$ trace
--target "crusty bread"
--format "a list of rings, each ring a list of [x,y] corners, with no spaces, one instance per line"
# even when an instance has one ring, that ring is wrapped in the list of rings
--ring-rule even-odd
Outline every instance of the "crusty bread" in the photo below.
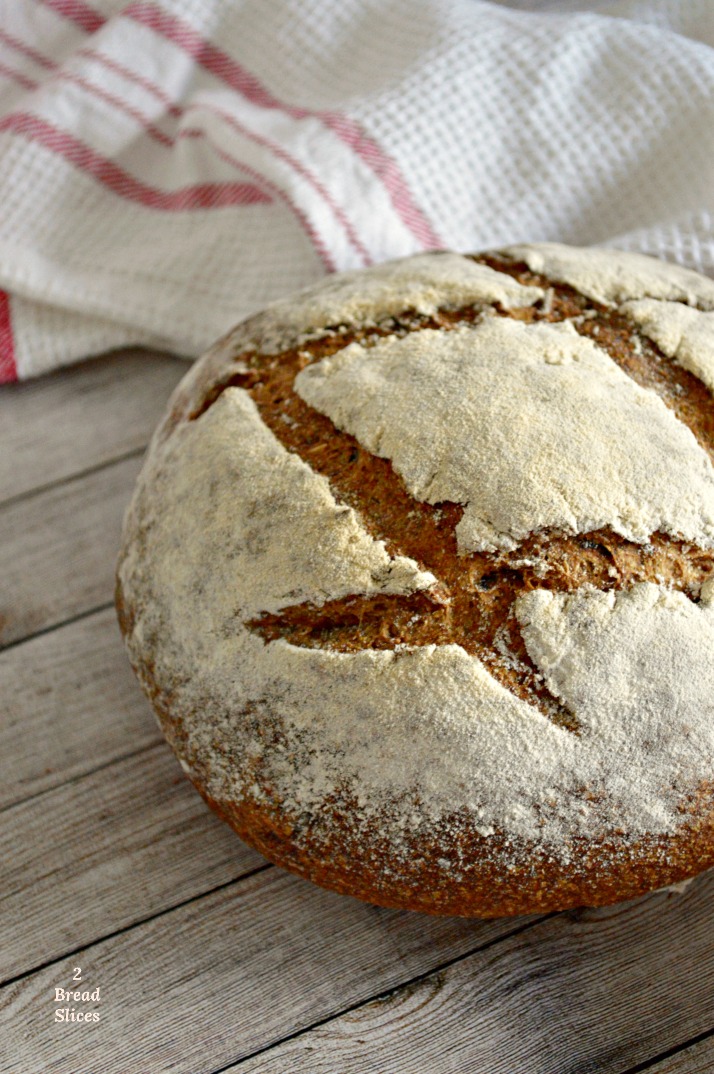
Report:
[[[470,257],[438,252],[328,279],[241,324],[191,369],[179,386],[152,443],[126,521],[117,577],[117,607],[132,663],[187,774],[212,807],[269,859],[315,882],[375,903],[441,913],[490,916],[614,902],[684,879],[714,863],[714,404],[714,281],[639,255],[541,244]]]

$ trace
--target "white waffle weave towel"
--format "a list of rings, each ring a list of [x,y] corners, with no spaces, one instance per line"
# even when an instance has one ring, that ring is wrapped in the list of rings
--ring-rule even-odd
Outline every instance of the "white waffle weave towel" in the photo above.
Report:
[[[39,0],[0,0],[0,379],[24,378],[123,343],[144,343],[193,356],[250,311],[325,274],[431,248],[479,249],[521,240],[612,244],[658,255],[714,273],[714,3],[710,0],[624,0],[617,3],[454,0]]]

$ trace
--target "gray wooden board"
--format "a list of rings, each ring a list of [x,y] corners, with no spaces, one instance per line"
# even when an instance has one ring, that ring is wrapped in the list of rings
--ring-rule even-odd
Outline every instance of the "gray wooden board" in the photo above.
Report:
[[[714,1069],[714,953],[710,934],[713,876],[702,877],[683,894],[656,894],[631,905],[525,921],[469,922],[381,910],[321,891],[264,863],[209,812],[180,773],[127,666],[110,604],[120,524],[145,443],[183,366],[172,359],[119,355],[0,393],[0,539],[4,566],[0,589],[0,665],[0,959],[7,975],[18,977],[0,991],[0,1070],[12,1074],[182,1074],[232,1069],[250,1074],[368,1074],[507,1071],[511,1074],[699,1074]],[[101,985],[100,1023],[56,1024],[54,987],[67,987],[78,963],[87,986]]]
[[[105,609],[0,653],[0,809],[71,779],[163,739],[148,702],[139,691],[122,646],[114,608]]]
[[[208,1074],[295,1031],[507,933],[523,923],[516,920],[487,923],[434,918],[376,908],[319,889],[273,867],[111,939],[6,987],[0,994],[9,1033],[4,1043],[9,1055],[0,1071],[49,1070],[62,1074],[132,1074],[169,1070],[174,1074]],[[69,980],[73,966],[80,965],[91,987],[101,986],[100,1024],[79,1027],[53,1024],[53,989]]]
[[[0,454],[0,502],[96,466],[142,447],[146,444],[169,393],[187,368],[187,362],[167,356],[154,355],[150,360],[141,352],[129,351],[102,357],[35,381],[3,387],[0,391],[0,428],[2,432],[2,450]]]
[[[664,892],[613,908],[561,914],[433,975],[364,1005],[235,1068],[241,1074],[367,1074],[421,1070],[434,1074],[512,1074],[513,1070],[537,1074],[616,1074],[710,1028],[714,1015],[714,935],[711,924],[714,871],[695,881],[684,893]]]
[[[132,457],[0,507],[0,545],[4,554],[3,571],[0,581],[0,645],[6,645],[112,600],[114,585],[114,569],[123,515],[141,463],[140,457]]]
[[[266,860],[246,846],[206,806],[188,782],[165,742],[5,810],[0,831],[0,860],[5,863],[0,891],[0,915],[6,938],[0,953],[0,980],[6,980],[36,966],[264,865]]]
[[[648,1074],[711,1074],[714,1069],[714,1028],[711,1034],[704,1039],[656,1063],[649,1068]]]

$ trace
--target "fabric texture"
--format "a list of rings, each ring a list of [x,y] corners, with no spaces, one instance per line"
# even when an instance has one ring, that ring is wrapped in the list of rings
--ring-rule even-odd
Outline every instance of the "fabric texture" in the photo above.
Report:
[[[622,0],[618,3],[452,0],[49,0],[0,0],[0,380],[29,377],[93,353],[129,343],[152,345],[193,357],[245,315],[322,275],[428,249],[474,250],[520,241],[599,243],[648,252],[714,275],[714,4],[709,0]]]

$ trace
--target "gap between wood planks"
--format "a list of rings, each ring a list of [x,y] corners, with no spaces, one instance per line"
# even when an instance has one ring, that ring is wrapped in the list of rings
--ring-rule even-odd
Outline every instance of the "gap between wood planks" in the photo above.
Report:
[[[32,793],[23,798],[19,798],[0,807],[0,816],[10,812],[19,807],[57,791],[61,787],[71,786],[86,778],[90,777],[121,762],[137,757],[161,744],[164,740],[159,731],[156,740],[148,743],[138,748],[114,757],[91,768],[67,777],[60,783]],[[0,987],[3,983],[0,979]]]
[[[142,446],[127,451],[108,460],[102,461],[72,473],[0,500],[0,510],[12,507],[72,483],[94,475],[130,459],[142,457],[148,447],[148,442]]]
[[[116,761],[95,774],[54,787],[36,799],[6,812],[0,835],[0,856],[5,862],[0,920],[2,924],[2,977],[8,979],[64,954],[67,947],[83,948],[114,932],[246,875],[266,861],[244,843],[208,809],[189,784],[165,743],[158,742],[128,759]]]
[[[230,1074],[248,1062],[308,1033],[372,1003],[388,999],[430,977],[435,976],[476,952],[472,951],[457,957],[437,968],[418,975],[398,986],[351,1005],[338,1013],[317,1021],[305,1027],[243,1057],[236,1062],[214,1069],[206,1074]],[[647,1070],[657,1074],[655,1068],[660,1067],[661,1074],[668,1074],[669,1068],[664,1069],[659,1066],[668,1060],[680,1055],[687,1050],[709,1041],[714,1041],[714,1026],[712,1028],[624,1070],[620,1074],[644,1074]],[[672,1069],[671,1074],[703,1074],[713,1067],[695,1067],[677,1065],[676,1071]],[[531,927],[530,923],[508,935],[496,938],[483,946],[481,951]],[[586,1074],[596,1074],[595,1068],[590,1068]],[[559,916],[552,914],[545,917]]]
[[[419,974],[414,975],[404,982],[347,1006],[340,1011],[324,1018],[318,1019],[306,1026],[244,1056],[236,1062],[210,1072],[210,1074],[225,1074],[289,1041],[297,1039],[313,1031],[372,1003],[388,999],[399,994],[430,978],[435,977],[472,956],[477,952],[483,952],[501,942],[513,937],[534,927],[547,919],[559,916],[559,913],[550,913],[531,919],[510,931],[492,939]]]
[[[443,965],[455,955],[481,948],[496,935],[523,929],[523,920],[493,923],[432,919],[423,922],[415,915],[384,911],[324,891],[266,865],[255,871],[263,874],[234,884],[155,917],[145,925],[124,930],[117,940],[102,941],[83,949],[94,979],[113,992],[116,1006],[111,1039],[100,1033],[58,1039],[45,1029],[37,1000],[49,992],[58,978],[52,970],[35,972],[3,990],[4,1007],[10,1020],[17,1019],[16,1039],[23,1056],[26,1038],[21,1028],[36,1013],[38,1039],[32,1035],[32,1053],[39,1068],[42,1056],[53,1058],[53,1069],[75,1072],[90,1066],[106,1073],[128,1070],[143,1074],[148,1066],[145,1050],[151,1053],[156,1071],[173,1065],[152,1051],[153,1034],[172,1054],[183,1055],[180,1070],[197,1071],[231,1057],[225,1049],[249,1050],[269,1035],[278,1040],[302,1022],[311,1023],[328,1011],[337,1013],[354,1001],[395,986],[430,965]],[[200,1038],[194,1037],[191,1017],[179,1019],[187,1034],[164,1036],[160,1024],[164,1012],[172,1023],[177,1012],[198,1008],[211,1015]],[[265,1028],[260,1015],[272,1001],[269,1025]],[[219,1023],[226,1017],[233,1031],[225,1037]],[[326,974],[325,955],[333,955],[332,973]],[[286,1001],[297,987],[300,998],[294,1006]],[[114,1064],[101,1064],[109,1045]],[[126,1031],[135,1043],[123,1050]],[[184,1045],[197,1054],[187,1058]],[[72,956],[64,956],[65,973]]]
[[[277,873],[277,869],[268,862],[237,879],[228,882],[153,915],[144,920],[117,930],[91,943],[74,949],[3,982],[3,993],[11,987],[38,974],[49,967],[68,960],[114,938],[132,933],[137,929],[176,912],[189,905],[198,903],[221,891],[232,888],[236,890],[258,874],[270,871]],[[514,937],[539,924],[547,915],[525,921],[513,918],[513,927],[489,939],[484,939],[470,946],[467,951],[443,960],[434,967],[417,975],[411,974],[404,980],[391,985],[389,989],[377,989],[374,994],[369,993],[359,1001],[334,1010],[330,1016],[311,1021],[300,1033],[307,1032],[314,1027],[325,1023],[382,995],[388,995],[410,985],[432,973],[443,972],[451,966],[474,954],[485,951],[503,940]],[[257,1050],[244,1058],[250,1058],[280,1044],[287,1039],[291,1039],[295,1033],[277,1037],[269,1046]],[[347,904],[356,902],[348,899]],[[284,874],[287,879],[296,880]]]
[[[61,629],[49,628],[39,636],[8,648],[0,657],[0,811],[29,800],[72,779],[95,772],[108,763],[120,760],[132,752],[165,741],[150,707],[133,676],[121,642],[112,604],[97,612],[79,615]]]
[[[114,607],[114,601],[110,600],[91,607],[59,621],[50,624],[24,636],[0,645],[0,656],[9,651],[31,642],[46,635],[54,633],[65,627],[70,626],[94,615]]]
[[[110,462],[131,451],[144,449],[170,393],[189,366],[185,361],[159,352],[130,348],[94,358],[22,383],[3,386],[0,392],[0,423],[4,451],[0,456],[0,502],[14,501],[24,494],[49,487],[85,469]]]
[[[114,566],[119,545],[122,519],[136,481],[140,461],[138,451],[132,457],[111,463],[85,476],[76,477],[42,492],[0,509],[0,538],[5,544],[7,564],[3,580],[2,605],[0,609],[0,638],[4,645],[27,638],[46,628],[98,607],[111,599],[114,585]]]
[[[687,978],[696,985],[679,1011],[685,1038],[672,1045],[672,1010],[677,1011],[677,991],[669,998],[668,956],[678,953],[657,930],[657,915],[669,905],[676,933],[685,930],[688,915],[696,919],[696,907],[669,901],[676,896],[661,891],[631,904],[552,915],[537,923],[540,943],[525,951],[510,987],[509,961],[513,963],[512,939],[504,948],[505,962],[484,963],[481,952],[468,967],[469,954],[452,959],[448,968],[429,971],[370,1000],[354,1004],[341,1013],[293,1033],[230,1064],[212,1070],[210,1074],[229,1074],[244,1070],[249,1074],[315,1074],[338,1068],[344,1074],[372,1074],[382,1067],[375,1061],[389,1055],[391,1071],[438,1070],[438,1074],[466,1070],[486,1073],[519,1070],[553,1074],[638,1074],[649,1069],[660,1074],[705,1074],[713,1065],[699,1066],[699,1058],[714,1057],[714,1049],[695,1047],[712,1039],[714,1029],[693,1032],[700,1013],[711,1018],[710,1008],[700,1006],[695,976]],[[600,988],[600,974],[610,972],[633,987],[621,993],[620,1011],[608,1008],[602,997],[616,998],[618,987],[610,996],[608,982]],[[458,1029],[474,1013],[474,1001],[482,1019],[467,1055]],[[712,881],[711,875],[699,891],[699,943],[708,942],[706,931],[708,905],[705,894]],[[583,947],[593,926],[606,929],[591,950],[589,964]],[[399,1043],[408,1042],[420,1066],[404,1065]],[[626,1052],[636,1056],[641,1040],[649,1043],[651,1054],[628,1065]],[[565,936],[557,919],[582,926],[582,935]],[[693,1047],[692,1063],[661,1064]],[[637,962],[629,962],[643,939],[644,971],[638,975]],[[526,1009],[530,1006],[536,1010],[533,1039],[524,1031],[532,1022]],[[612,941],[619,933],[623,948],[612,961]],[[459,1053],[459,1066],[448,1059],[450,1039]],[[448,1058],[433,1065],[432,1036],[439,1054]],[[653,983],[651,1010],[642,1003]],[[514,1045],[513,1055],[504,1056],[503,1042]],[[434,982],[428,994],[418,985]],[[302,1047],[289,1046],[304,1039]]]
[[[693,1048],[698,1045],[714,1039],[714,1025],[711,1029],[692,1038],[683,1044],[664,1051],[643,1062],[631,1067],[621,1074],[641,1074],[648,1070],[652,1071],[655,1067],[669,1059],[673,1058],[689,1048]],[[676,1074],[685,1074],[684,1068],[679,1066]],[[666,1074],[666,1070],[662,1070],[662,1074]],[[701,1067],[702,1072],[706,1069]]]
[[[63,370],[36,381],[10,386],[0,393],[0,407],[3,450],[0,454],[0,520],[6,552],[6,565],[0,611],[2,650],[103,607],[111,594],[110,567],[118,545],[121,517],[134,487],[135,471],[173,388],[188,367],[181,360],[164,355],[124,351]]]
[[[323,1063],[291,1065],[277,1049],[317,1031],[328,1026],[341,1019],[369,1044],[381,1048],[383,1036],[380,1020],[386,1019],[390,1033],[395,1025],[399,1041],[410,1043],[410,1060],[420,1060],[420,1047],[428,1045],[431,1032],[441,1026],[439,1036],[471,1049],[469,1070],[483,1069],[473,1065],[475,1053],[494,1045],[493,1063],[484,1063],[483,1071],[523,1070],[541,1074],[588,1074],[632,1070],[625,1053],[640,1059],[633,1069],[648,1069],[664,1055],[675,1054],[708,1035],[701,1028],[701,993],[692,974],[684,978],[690,985],[681,996],[679,1022],[671,1018],[667,962],[677,956],[678,944],[693,922],[699,922],[693,934],[700,954],[709,944],[707,925],[711,878],[682,896],[662,893],[630,904],[593,911],[544,916],[533,922],[514,921],[507,935],[484,940],[439,961],[432,968],[406,974],[405,980],[368,991],[371,978],[361,975],[365,992],[351,1003],[348,989],[341,1006],[320,1017],[320,1005],[331,1009],[324,993],[302,1007],[307,1025],[281,1033],[280,1024],[287,1028],[282,1014],[273,1028],[278,1031],[270,1042],[226,1063],[226,1047],[231,1046],[218,1020],[202,1045],[209,1048],[211,1038],[224,1054],[224,1062],[212,1067],[187,1063],[193,1056],[174,1049],[183,1047],[178,1039],[168,1049],[173,1058],[183,1057],[176,1069],[210,1071],[290,1072],[344,1069],[323,1064],[334,1054],[322,1052]],[[155,1004],[161,1002],[162,989],[172,990],[186,980],[192,984],[182,1001],[189,1004],[201,997],[205,972],[214,973],[214,960],[208,953],[201,966],[194,965],[191,951],[196,952],[196,944],[210,943],[216,952],[223,950],[220,939],[236,908],[234,900],[214,899],[203,913],[180,914],[175,933],[164,926],[160,950],[145,973],[161,976],[161,987],[151,986],[150,1006],[143,1016],[147,1030],[156,1016]],[[226,1000],[225,1016],[236,1032],[250,1024],[251,1011],[242,1009],[248,995],[253,995],[244,977],[257,971],[256,986],[268,966],[281,965],[256,954],[256,943],[262,951],[265,935],[252,940],[253,953],[235,963],[230,955],[217,968],[219,979],[215,992]],[[274,915],[281,905],[300,915],[314,915],[325,894],[305,886],[306,906],[292,905],[296,892],[295,879],[283,874],[269,901]],[[300,943],[296,952],[287,946],[286,954],[297,958],[297,968],[287,974],[291,981],[280,985],[274,1002],[281,1011],[280,994],[298,984],[311,996],[310,977],[323,953]],[[131,962],[143,964],[151,930],[128,947],[113,944],[97,955],[95,970],[99,974],[117,964],[130,971]],[[171,943],[178,942],[182,934],[189,936],[200,926],[209,931],[202,941],[197,935],[186,957],[193,970],[186,979],[167,957]],[[245,927],[265,898],[261,884],[251,892],[239,915]],[[443,988],[431,989],[432,996],[441,996],[433,1005],[418,984],[441,976]],[[255,997],[255,1015],[272,994],[265,978]],[[672,986],[676,989],[687,972],[686,960],[675,961]],[[655,971],[659,974],[651,1013],[643,1003]],[[327,1035],[328,1049],[351,1041],[338,1031]],[[354,912],[346,906],[342,929],[353,929]],[[344,1073],[378,1069],[374,1065],[364,1066],[347,1064]],[[134,1049],[125,1069],[144,1070],[135,1064],[141,1057]],[[683,1027],[685,1038],[670,1046],[678,1024]],[[396,1066],[394,1070],[430,1069],[429,1065]],[[641,1058],[640,1038],[650,1047],[650,1055]],[[504,1067],[504,1046],[508,1056],[512,1047],[514,1063]],[[366,1009],[369,1015],[360,1021],[348,1016]],[[304,1049],[302,1056],[313,1054],[319,1060],[319,1048]],[[35,988],[43,992],[49,982],[39,980]],[[155,1046],[165,1040],[158,1025]],[[618,998],[622,999],[619,1010],[607,1005]],[[344,977],[344,965],[338,972],[335,988]],[[240,965],[242,985],[239,989],[235,971]],[[150,1052],[158,1060],[164,1055],[162,1043],[159,1052]],[[230,1012],[242,1012],[235,1026]],[[463,1069],[447,1064],[438,1071]],[[301,1056],[287,1048],[287,1059]],[[108,1074],[122,1067],[101,1067]],[[351,965],[359,944],[346,961]],[[209,896],[191,902],[204,905]],[[564,1060],[547,1066],[551,1057]],[[22,1006],[22,996],[16,993],[14,1000]],[[70,1070],[59,1062],[56,1069]],[[425,1016],[427,1036],[421,1023]],[[62,1053],[64,1062],[73,1057]],[[642,962],[633,956],[642,952]],[[606,977],[611,969],[615,980]],[[143,1033],[141,1021],[135,1028]],[[663,920],[671,929],[660,927]]]
[[[410,981],[346,1008],[339,1013],[318,1021],[244,1057],[237,1062],[212,1070],[206,1074],[231,1074],[260,1055],[265,1055],[278,1047],[303,1036],[313,1030],[336,1020],[371,1003],[378,1002],[407,989],[420,981],[444,971],[457,962],[470,956],[464,955],[437,969],[414,978]],[[676,1068],[660,1066],[667,1061],[681,1055],[689,1049],[696,1049],[698,1045],[714,1040],[714,1028],[695,1036],[684,1042],[657,1054],[621,1072],[621,1074],[644,1074],[647,1070],[655,1074],[693,1074],[707,1074],[712,1068],[705,1056],[706,1067],[700,1066],[695,1055],[696,1067],[687,1065],[677,1064]],[[596,1069],[592,1066],[583,1069],[583,1074],[597,1074]],[[493,940],[486,946],[490,946],[508,938],[504,936]]]
[[[6,988],[51,966],[82,953],[101,943],[111,940],[225,889],[236,887],[262,872],[278,869],[274,864],[266,860],[265,864],[256,867],[238,877],[217,885],[132,923],[114,930],[34,966],[19,974],[0,981],[0,989]],[[353,1004],[328,1017],[316,1021],[308,1026],[242,1058],[239,1062],[244,1062],[284,1041],[296,1037],[377,999],[389,996],[453,965],[504,940],[528,929],[548,918],[558,916],[556,913],[534,918],[492,939],[476,945],[467,951],[435,967],[371,997]],[[211,1074],[220,1074],[219,1070]],[[518,921],[523,919],[513,918]]]
[[[99,944],[115,938],[158,919],[215,893],[246,881],[258,874],[277,867],[267,860],[264,865],[258,866],[238,877],[214,886],[136,921],[116,929],[54,957],[31,967],[19,974],[0,980],[0,989],[4,989],[65,960],[80,954]]]

